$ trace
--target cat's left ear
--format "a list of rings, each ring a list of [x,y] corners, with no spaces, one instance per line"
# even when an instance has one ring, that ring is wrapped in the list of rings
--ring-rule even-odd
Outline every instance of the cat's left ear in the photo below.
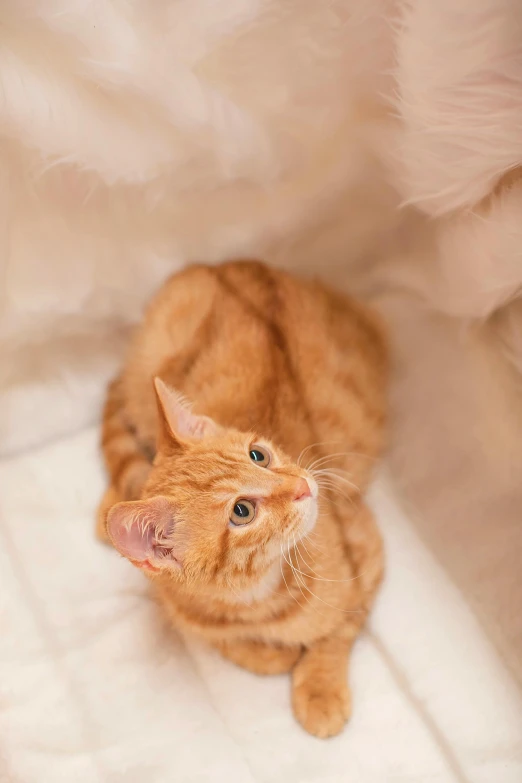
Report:
[[[201,439],[216,434],[219,430],[218,426],[211,418],[192,413],[186,401],[178,392],[165,384],[160,378],[156,376],[154,383],[157,397],[160,422],[161,435],[179,440],[192,439]]]
[[[157,572],[166,567],[180,567],[183,555],[183,543],[176,535],[176,515],[173,506],[166,497],[158,496],[150,499],[138,501],[119,502],[110,509],[107,518],[107,531],[110,539],[115,548],[134,565],[144,570]]]

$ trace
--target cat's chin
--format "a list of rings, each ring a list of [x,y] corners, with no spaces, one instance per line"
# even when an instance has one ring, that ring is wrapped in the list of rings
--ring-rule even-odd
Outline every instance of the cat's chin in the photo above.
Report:
[[[303,506],[301,513],[302,517],[299,523],[292,533],[289,539],[289,543],[293,543],[294,538],[298,542],[311,533],[317,523],[318,513],[318,505],[316,497],[312,497],[302,502]]]
[[[317,483],[312,476],[307,475],[306,479],[311,493],[310,497],[299,501],[300,511],[300,520],[296,528],[292,532],[292,536],[298,541],[310,534],[314,528],[316,524],[318,516],[318,499],[319,489]]]

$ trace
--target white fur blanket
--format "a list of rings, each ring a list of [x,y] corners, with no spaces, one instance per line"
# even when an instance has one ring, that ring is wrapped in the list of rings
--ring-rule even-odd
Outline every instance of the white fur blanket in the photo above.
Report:
[[[136,320],[146,296],[170,271],[190,260],[214,260],[249,252],[300,268],[347,270],[350,283],[361,282],[361,267],[380,287],[405,288],[447,314],[482,318],[514,298],[522,282],[520,268],[522,186],[515,173],[522,160],[522,5],[516,0],[440,0],[331,0],[326,4],[311,0],[132,0],[3,0],[1,14],[0,77],[0,449],[4,454],[78,427],[96,415],[103,385],[120,353],[126,327]],[[518,358],[519,311],[512,305],[496,325],[510,357]],[[424,214],[438,217],[434,233],[422,223]],[[33,407],[47,412],[35,420]],[[416,209],[397,211],[405,202]],[[374,262],[386,257],[385,270]]]
[[[355,715],[342,736],[324,742],[304,734],[290,713],[288,677],[258,678],[233,666],[191,639],[183,641],[166,624],[148,595],[146,579],[110,549],[94,541],[93,528],[95,501],[103,486],[94,431],[89,431],[39,451],[1,463],[0,594],[1,605],[0,676],[2,687],[0,718],[0,780],[12,783],[195,783],[204,781],[254,783],[412,783],[518,783],[522,778],[522,700],[509,675],[464,600],[397,505],[385,480],[376,485],[372,500],[385,537],[388,561],[387,576],[368,632],[356,643],[351,672]]]
[[[154,0],[99,0],[8,0],[2,3],[0,49],[0,305],[2,309],[0,347],[0,450],[11,452],[82,425],[97,415],[102,389],[120,353],[126,327],[138,318],[144,300],[166,275],[187,261],[219,259],[246,253],[260,254],[269,243],[288,235],[326,210],[334,195],[368,176],[355,115],[368,113],[363,104],[384,80],[387,46],[367,47],[377,32],[379,3],[371,13],[337,0],[325,7],[315,0]],[[33,407],[47,412],[35,420]]]

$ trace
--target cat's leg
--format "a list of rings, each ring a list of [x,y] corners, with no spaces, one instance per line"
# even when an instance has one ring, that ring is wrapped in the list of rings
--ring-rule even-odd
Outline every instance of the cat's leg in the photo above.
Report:
[[[302,654],[302,648],[298,646],[292,647],[287,647],[271,645],[262,642],[247,640],[237,640],[216,645],[222,655],[236,664],[256,674],[263,675],[273,675],[287,673],[292,670]]]
[[[96,532],[99,539],[108,543],[106,527],[107,514],[111,507],[118,502],[136,500],[141,497],[141,491],[151,469],[151,458],[143,449],[134,431],[126,419],[120,379],[116,379],[109,387],[103,416],[102,431],[102,448],[110,483],[98,508],[96,527]]]
[[[361,590],[363,601],[361,614],[350,616],[334,635],[320,640],[306,650],[293,671],[293,709],[298,720],[308,732],[322,738],[339,734],[350,715],[351,701],[347,678],[348,661],[351,649],[368,613],[383,575],[383,550],[382,539],[372,513],[364,501],[355,504],[347,504],[344,531],[345,539]]]
[[[351,696],[347,679],[348,660],[353,643],[360,629],[360,623],[356,621],[352,624],[347,622],[333,635],[320,640],[307,648],[293,670],[292,681],[292,703],[295,716],[306,731],[320,738],[325,738],[336,735],[341,732],[351,713]]]
[[[344,534],[349,553],[355,567],[356,576],[364,596],[364,609],[368,612],[372,604],[383,576],[384,566],[383,544],[381,535],[372,512],[363,500],[353,506],[347,507],[347,516],[344,526]]]

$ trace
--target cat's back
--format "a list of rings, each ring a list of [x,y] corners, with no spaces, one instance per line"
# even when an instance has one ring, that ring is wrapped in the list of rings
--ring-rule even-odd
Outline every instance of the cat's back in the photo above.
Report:
[[[154,417],[151,378],[158,374],[193,400],[197,408],[227,425],[245,429],[262,429],[268,436],[281,435],[280,441],[292,441],[292,435],[281,430],[302,428],[303,418],[331,416],[339,395],[339,405],[347,401],[343,391],[377,401],[385,364],[385,353],[379,327],[364,308],[312,281],[304,281],[256,261],[239,261],[214,267],[193,266],[170,278],[152,301],[132,346],[124,378],[129,404],[135,415]]]

